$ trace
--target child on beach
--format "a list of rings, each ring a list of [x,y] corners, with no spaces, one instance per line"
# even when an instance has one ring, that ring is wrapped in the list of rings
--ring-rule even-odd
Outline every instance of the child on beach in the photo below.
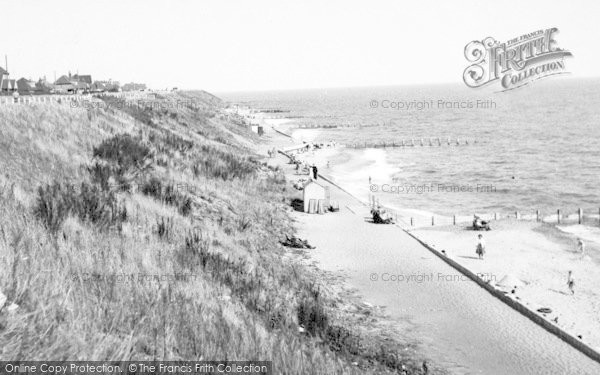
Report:
[[[572,271],[568,271],[568,276],[567,285],[572,294],[574,294],[574,286],[575,282],[573,277],[572,275]]]
[[[485,253],[485,242],[481,233],[478,236],[478,241],[476,249],[476,253],[477,253],[479,259],[483,259],[483,257]]]

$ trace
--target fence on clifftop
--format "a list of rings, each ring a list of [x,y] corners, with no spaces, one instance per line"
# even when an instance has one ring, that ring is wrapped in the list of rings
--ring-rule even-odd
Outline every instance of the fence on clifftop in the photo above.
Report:
[[[21,105],[44,104],[67,104],[71,102],[76,102],[80,103],[87,100],[100,99],[103,97],[108,97],[124,99],[145,99],[152,98],[160,92],[151,91],[146,92],[122,92],[112,93],[90,94],[67,94],[61,95],[57,94],[45,95],[24,95],[16,97],[10,96],[0,96],[0,105]]]

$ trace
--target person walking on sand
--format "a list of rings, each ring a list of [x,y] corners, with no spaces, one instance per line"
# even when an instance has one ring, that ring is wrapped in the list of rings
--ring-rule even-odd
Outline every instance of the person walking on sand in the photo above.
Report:
[[[314,180],[317,180],[318,176],[318,170],[316,165],[313,165],[313,168]]]
[[[572,294],[574,294],[574,287],[575,283],[574,279],[572,275],[572,271],[570,269],[568,272],[568,276],[567,285]]]
[[[483,259],[483,257],[485,253],[485,242],[481,233],[478,236],[478,242],[476,248],[476,252],[478,256],[479,259]]]

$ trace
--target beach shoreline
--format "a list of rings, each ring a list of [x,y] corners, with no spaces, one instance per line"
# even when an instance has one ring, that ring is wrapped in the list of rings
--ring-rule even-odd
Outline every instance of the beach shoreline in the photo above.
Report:
[[[600,305],[592,303],[597,296],[591,287],[599,281],[592,271],[599,266],[594,260],[587,257],[581,261],[573,251],[573,244],[570,235],[551,224],[517,220],[504,219],[493,222],[493,232],[484,232],[490,249],[484,261],[471,260],[477,232],[465,229],[466,225],[409,228],[410,233],[436,249],[443,249],[456,261],[474,273],[493,275],[498,282],[507,275],[512,277],[516,272],[520,287],[513,297],[517,301],[552,324],[574,337],[581,336],[581,341],[596,350],[600,351],[600,323],[596,317],[600,315]],[[571,268],[578,279],[577,290],[575,296],[567,295],[566,278],[566,268]],[[323,166],[330,158],[335,157],[335,153],[319,150],[311,160]],[[341,184],[341,190],[350,195],[362,206],[366,206],[370,203],[356,196],[352,190]],[[553,312],[544,314],[536,312],[538,308],[548,308]],[[499,250],[497,244],[508,245],[507,249]],[[327,177],[327,169],[319,168],[323,176]],[[338,186],[339,181],[333,181],[327,180]],[[521,267],[514,268],[515,262]],[[524,248],[517,246],[524,243]],[[570,246],[571,250],[564,250]]]

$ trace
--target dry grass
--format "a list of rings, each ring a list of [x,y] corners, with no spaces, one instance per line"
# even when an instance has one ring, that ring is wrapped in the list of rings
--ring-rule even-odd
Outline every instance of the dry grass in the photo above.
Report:
[[[393,363],[375,353],[355,329],[344,328],[331,297],[322,295],[314,275],[294,261],[278,241],[294,231],[289,215],[287,184],[280,172],[260,165],[245,145],[235,140],[246,131],[215,116],[218,100],[206,93],[188,93],[162,98],[172,103],[194,99],[196,104],[167,110],[101,109],[90,111],[54,106],[0,108],[0,168],[7,173],[0,177],[0,269],[0,290],[20,306],[15,313],[0,312],[0,359],[173,360],[192,359],[237,360],[253,359],[272,360],[276,373],[294,374],[369,373],[395,373],[405,363],[411,373],[419,373],[409,361],[397,357]]]

